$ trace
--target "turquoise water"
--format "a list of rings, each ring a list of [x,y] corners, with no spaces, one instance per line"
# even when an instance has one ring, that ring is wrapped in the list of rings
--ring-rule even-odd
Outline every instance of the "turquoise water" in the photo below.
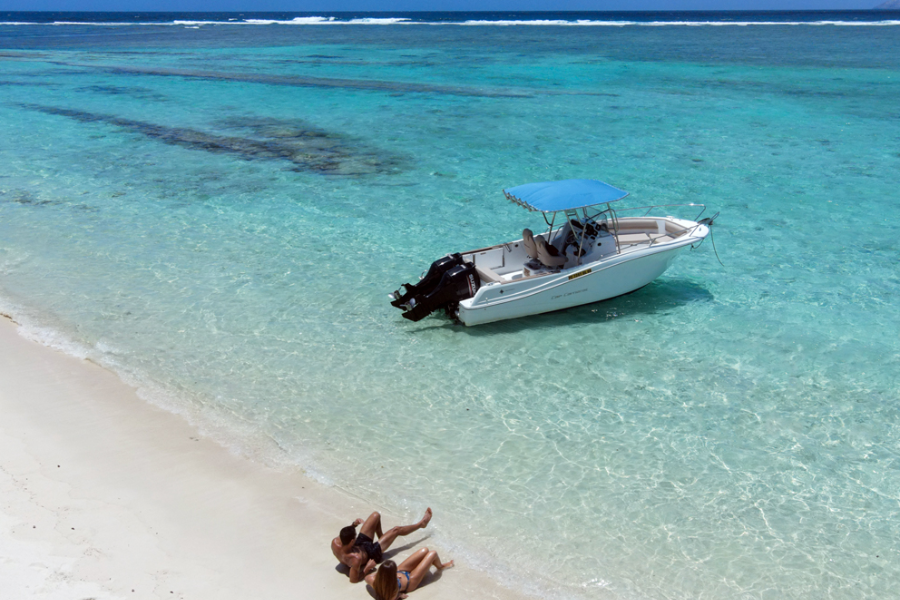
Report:
[[[0,25],[0,309],[25,323],[28,335],[115,369],[148,399],[192,418],[219,439],[262,461],[300,466],[319,479],[410,516],[435,508],[434,537],[456,559],[491,572],[504,584],[552,598],[890,598],[900,580],[900,340],[900,245],[900,27],[815,25],[555,27],[381,26],[176,26]],[[682,254],[664,276],[631,296],[557,313],[467,329],[435,316],[413,325],[388,304],[386,294],[448,252],[509,240],[541,220],[504,200],[500,189],[524,182],[591,176],[631,191],[628,206],[698,202],[722,213],[714,232],[721,267],[710,243]]]

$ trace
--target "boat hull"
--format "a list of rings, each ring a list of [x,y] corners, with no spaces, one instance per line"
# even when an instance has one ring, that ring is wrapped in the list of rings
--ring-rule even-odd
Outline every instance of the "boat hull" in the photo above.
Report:
[[[473,298],[460,302],[457,316],[460,322],[468,326],[477,325],[560,310],[613,298],[632,292],[650,283],[664,272],[683,248],[691,244],[686,239],[684,243],[672,244],[624,255],[618,255],[554,274],[529,278],[503,286],[489,285],[482,287]]]

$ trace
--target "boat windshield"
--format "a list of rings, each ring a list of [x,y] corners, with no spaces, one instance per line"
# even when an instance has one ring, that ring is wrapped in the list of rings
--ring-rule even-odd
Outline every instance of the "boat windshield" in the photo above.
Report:
[[[615,211],[608,203],[600,206],[594,206],[541,214],[548,227],[547,240],[560,240],[564,247],[572,246],[576,253],[579,265],[590,244],[590,240],[605,233],[614,233],[618,228],[618,223]]]

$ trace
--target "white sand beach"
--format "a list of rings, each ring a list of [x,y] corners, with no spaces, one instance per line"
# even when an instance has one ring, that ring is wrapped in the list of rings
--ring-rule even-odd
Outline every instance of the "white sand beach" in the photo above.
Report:
[[[353,518],[377,509],[334,488],[326,487],[297,472],[277,471],[236,455],[201,434],[185,420],[145,402],[112,372],[23,338],[9,319],[0,319],[0,596],[11,599],[195,598],[200,599],[371,598],[364,584],[351,585],[329,552],[329,540]],[[494,583],[488,576],[457,560],[457,567],[432,578],[411,596],[418,599],[482,598],[509,599],[522,597]],[[399,559],[413,550],[402,542],[431,546],[427,528],[397,542]],[[422,515],[383,515],[386,526],[417,521]],[[441,551],[443,560],[455,558]]]

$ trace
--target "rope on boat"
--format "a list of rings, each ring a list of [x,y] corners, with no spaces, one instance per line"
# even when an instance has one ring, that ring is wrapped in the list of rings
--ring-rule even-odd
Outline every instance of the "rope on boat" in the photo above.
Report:
[[[710,227],[710,236],[711,242],[713,246],[715,255],[716,255],[718,261],[723,268],[725,268],[724,264],[719,257],[715,244],[712,227],[711,229]]]
[[[698,224],[706,224],[709,228],[709,236],[714,249],[714,252],[718,261],[723,268],[725,268],[724,264],[721,260],[718,254],[715,244],[713,232],[713,228],[714,220],[718,217],[719,213],[717,212],[714,216],[703,219]],[[705,239],[697,246],[691,246],[692,250],[701,245]]]

